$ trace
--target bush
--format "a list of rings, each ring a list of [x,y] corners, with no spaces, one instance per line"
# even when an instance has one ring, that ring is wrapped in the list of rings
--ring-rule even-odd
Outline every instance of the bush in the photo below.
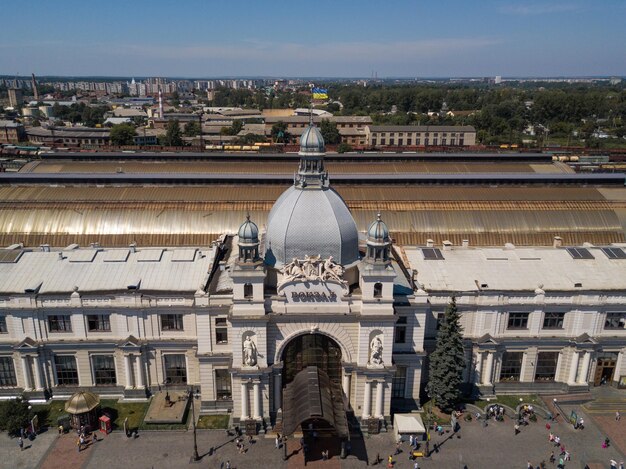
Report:
[[[20,430],[27,427],[32,416],[32,411],[29,407],[29,402],[20,398],[0,401],[0,430],[8,432],[12,436],[20,436]]]
[[[468,422],[472,421],[473,417],[472,417],[471,413],[466,413],[465,417],[464,415],[464,420]]]
[[[339,144],[337,148],[338,153],[344,153],[352,151],[353,149],[351,145],[342,142],[342,143]]]

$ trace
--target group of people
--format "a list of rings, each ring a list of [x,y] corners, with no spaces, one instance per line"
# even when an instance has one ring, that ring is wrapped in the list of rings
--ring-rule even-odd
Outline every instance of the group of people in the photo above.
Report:
[[[96,432],[91,432],[91,438],[87,435],[89,434],[88,429],[85,428],[85,426],[82,426],[77,430],[78,438],[76,443],[78,452],[82,451],[83,447],[87,447],[90,439],[94,443],[98,441]]]
[[[504,407],[500,405],[496,404],[491,406],[487,409],[487,418],[493,418],[495,422],[496,421],[501,421],[504,419],[505,411]]]

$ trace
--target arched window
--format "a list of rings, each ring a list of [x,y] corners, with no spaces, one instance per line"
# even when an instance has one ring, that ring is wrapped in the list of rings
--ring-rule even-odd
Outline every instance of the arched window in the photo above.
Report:
[[[374,297],[377,298],[382,298],[383,287],[382,283],[378,282],[374,284]]]
[[[251,283],[248,283],[244,284],[244,298],[248,299],[252,299],[253,297],[253,287]]]

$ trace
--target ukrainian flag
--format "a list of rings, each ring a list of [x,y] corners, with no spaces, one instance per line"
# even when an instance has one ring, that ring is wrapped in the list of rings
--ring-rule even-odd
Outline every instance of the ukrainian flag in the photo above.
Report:
[[[327,89],[317,88],[313,88],[312,91],[313,95],[313,99],[318,100],[327,100],[328,98],[328,91]]]

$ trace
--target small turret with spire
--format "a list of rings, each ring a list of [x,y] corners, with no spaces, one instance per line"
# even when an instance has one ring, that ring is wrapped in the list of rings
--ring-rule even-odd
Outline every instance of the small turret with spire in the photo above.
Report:
[[[376,264],[386,265],[390,263],[390,254],[391,240],[389,236],[389,231],[387,225],[382,220],[381,215],[379,212],[376,219],[369,227],[367,235],[367,247],[366,262]]]

